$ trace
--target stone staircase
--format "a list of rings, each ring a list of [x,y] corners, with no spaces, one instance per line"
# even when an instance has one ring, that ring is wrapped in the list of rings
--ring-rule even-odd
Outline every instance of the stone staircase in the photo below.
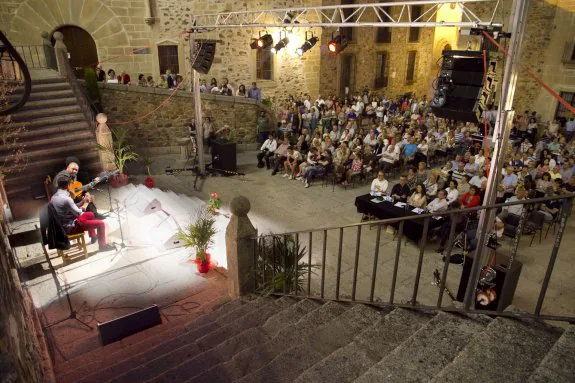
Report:
[[[92,174],[99,171],[101,167],[99,161],[94,134],[81,109],[69,83],[55,72],[50,76],[32,80],[32,91],[28,102],[20,109],[10,115],[16,126],[24,126],[26,130],[19,137],[19,141],[24,147],[24,163],[14,164],[10,163],[10,153],[4,152],[6,148],[0,144],[0,163],[7,161],[6,170],[10,172],[5,184],[7,192],[11,205],[20,204],[41,197],[43,193],[43,181],[47,174],[54,174],[64,168],[66,156],[76,156],[81,160],[82,170]],[[9,97],[18,97],[17,93]]]
[[[56,366],[57,381],[62,383],[117,382],[267,382],[402,382],[411,381],[454,382],[573,382],[575,375],[575,328],[562,329],[538,322],[430,312],[398,308],[380,308],[359,304],[349,304],[331,301],[325,303],[307,299],[248,296],[224,304],[215,310],[187,323],[150,337],[141,336],[142,341],[123,349],[106,351],[110,345]]]

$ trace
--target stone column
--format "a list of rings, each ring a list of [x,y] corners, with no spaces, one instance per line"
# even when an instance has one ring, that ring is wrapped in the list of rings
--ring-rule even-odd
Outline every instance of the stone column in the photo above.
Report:
[[[99,113],[96,117],[97,124],[96,131],[96,140],[99,145],[104,148],[111,148],[113,144],[113,139],[112,134],[109,128],[106,123],[107,121],[107,115],[103,113]],[[103,170],[108,171],[117,169],[114,163],[114,159],[113,154],[106,150],[99,150],[99,155]]]
[[[145,7],[146,15],[144,18],[144,20],[146,24],[151,26],[152,25],[155,23],[155,20],[152,9],[152,3],[151,5],[152,0],[145,0],[144,3],[145,3]]]
[[[53,35],[55,42],[54,48],[58,70],[61,75],[66,76],[66,68],[65,70],[66,61],[64,60],[68,60],[68,53],[67,48],[63,41],[64,37],[62,33],[56,30]]]
[[[247,216],[251,206],[249,201],[246,197],[238,196],[232,200],[230,206],[232,214],[230,221],[226,229],[226,240],[228,291],[230,297],[235,298],[246,294],[253,293],[255,289],[255,278],[254,273],[255,269],[254,258],[256,230]]]

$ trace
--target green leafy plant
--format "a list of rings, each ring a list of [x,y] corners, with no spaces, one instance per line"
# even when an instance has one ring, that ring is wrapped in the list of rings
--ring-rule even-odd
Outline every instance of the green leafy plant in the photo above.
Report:
[[[189,224],[183,228],[179,229],[176,235],[177,239],[183,242],[184,247],[195,249],[196,257],[196,261],[201,263],[210,262],[206,255],[210,246],[214,244],[214,237],[217,233],[217,229],[215,227],[215,217],[205,207],[197,210],[194,222]]]
[[[90,67],[85,67],[83,73],[84,71],[84,77],[87,95],[88,97],[94,105],[97,110],[97,112],[101,112],[102,110],[101,96],[100,89],[98,85],[98,81],[97,76],[94,69]]]
[[[152,158],[147,156],[142,156],[141,158],[143,163],[146,168],[148,176],[151,176],[151,166],[153,163],[154,162]]]
[[[300,261],[306,256],[307,252],[306,248],[297,243],[293,237],[289,235],[273,235],[259,238],[257,246],[257,270],[256,275],[258,283],[257,289],[259,293],[268,294],[276,292],[299,293],[304,291],[304,283],[307,277],[308,270],[314,270],[319,266]]]
[[[208,202],[207,210],[213,215],[217,215],[218,211],[221,207],[221,199],[219,195],[219,194],[214,192],[210,194],[210,198]]]
[[[126,162],[137,159],[139,155],[132,150],[132,146],[127,143],[127,140],[129,129],[124,127],[120,127],[112,130],[113,140],[112,144],[108,146],[105,146],[98,144],[97,148],[102,151],[110,153],[113,157],[113,162],[117,169],[119,170],[120,174],[124,174],[124,169]]]

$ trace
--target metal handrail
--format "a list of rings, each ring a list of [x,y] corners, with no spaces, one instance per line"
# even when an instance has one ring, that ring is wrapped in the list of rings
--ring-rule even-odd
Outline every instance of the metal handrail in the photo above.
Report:
[[[63,51],[57,49],[57,53],[60,57],[59,62],[63,63],[65,75],[79,103],[79,105],[87,120],[93,133],[95,132],[96,126],[96,115],[90,104],[90,101],[83,91],[80,85],[77,80],[74,70],[68,60],[67,54]]]
[[[31,76],[27,65],[18,52],[6,37],[2,31],[0,31],[0,41],[2,44],[3,50],[6,49],[9,55],[7,60],[0,53],[0,58],[3,60],[11,61],[15,71],[14,61],[18,66],[18,67],[21,72],[24,83],[24,91],[22,96],[17,103],[9,105],[6,109],[0,110],[0,114],[5,115],[16,111],[25,105],[29,98],[31,93]]]
[[[331,230],[343,228],[349,228],[368,225],[384,225],[402,221],[417,220],[439,216],[447,216],[453,214],[464,213],[468,213],[481,210],[494,209],[517,205],[528,205],[557,200],[571,199],[575,198],[575,193],[565,193],[565,194],[558,196],[539,198],[534,198],[517,201],[496,204],[485,206],[484,205],[469,208],[454,210],[446,210],[441,212],[420,214],[415,216],[403,217],[379,220],[372,220],[368,222],[363,222],[338,226],[331,226],[314,229],[310,229],[274,234],[275,233],[259,235],[252,239],[281,235],[293,235],[311,232],[320,232],[326,230]]]
[[[391,306],[438,310],[452,312],[482,314],[494,316],[575,322],[575,316],[565,316],[541,313],[542,307],[557,258],[560,245],[575,198],[574,192],[561,195],[547,198],[537,198],[458,210],[365,222],[341,226],[306,230],[277,234],[266,234],[254,238],[254,272],[256,289],[265,288],[269,294],[292,296],[304,298],[353,302],[378,306]],[[442,297],[447,289],[445,282],[447,277],[456,234],[455,225],[451,224],[447,238],[443,268],[440,279],[436,306],[424,305],[417,302],[428,229],[432,218],[438,216],[449,216],[453,224],[458,215],[489,209],[494,210],[505,207],[520,205],[536,205],[548,201],[562,201],[562,206],[557,216],[558,230],[555,236],[534,312],[504,312],[505,306],[500,298],[495,311],[476,309],[475,305],[462,307],[444,306]],[[402,239],[405,235],[404,228],[406,222],[423,219],[423,232],[419,245],[419,252],[412,294],[408,303],[395,303],[395,293],[400,260]],[[395,258],[389,298],[374,295],[376,283],[381,232],[383,225],[399,223]],[[373,226],[377,229],[371,274],[371,287],[368,301],[356,299],[362,227],[366,225]],[[351,260],[353,275],[350,299],[341,297],[341,286],[343,247],[343,235],[346,228],[355,228],[357,232],[355,243],[348,243],[349,246],[355,245],[355,251]],[[337,261],[335,281],[335,298],[325,297],[326,263],[326,254],[328,229],[339,232],[333,255]],[[311,291],[312,270],[311,266],[313,233],[323,232],[323,246],[318,255],[321,259],[321,266],[319,291]],[[505,267],[508,274],[511,270],[517,253],[518,243],[523,233],[524,224],[532,209],[524,208],[519,219],[519,224],[515,229],[511,253]],[[300,245],[300,238],[309,237],[307,260],[308,264],[299,264],[306,261],[299,259]],[[284,253],[278,256],[275,244],[279,243],[288,244],[288,239],[293,242],[289,255]],[[475,289],[479,281],[479,274],[475,281],[470,275],[464,287]],[[283,279],[283,292],[276,288],[278,272]],[[273,254],[264,248],[271,243]],[[278,263],[283,264],[283,270],[275,270]],[[307,293],[300,286],[307,284]],[[487,246],[487,242],[476,247]],[[273,282],[270,286],[270,277]]]

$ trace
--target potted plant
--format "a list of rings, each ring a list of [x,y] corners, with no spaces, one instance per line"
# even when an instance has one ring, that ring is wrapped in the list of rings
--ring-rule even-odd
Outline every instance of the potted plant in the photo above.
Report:
[[[153,188],[154,186],[154,180],[151,176],[151,172],[150,168],[153,162],[153,160],[149,157],[142,157],[142,160],[146,168],[148,176],[144,181],[144,184],[149,188]]]
[[[214,242],[214,237],[217,232],[215,225],[215,218],[209,211],[207,207],[196,210],[196,216],[194,222],[189,224],[183,228],[180,228],[177,234],[177,239],[183,242],[184,247],[195,249],[196,258],[195,259],[199,273],[206,273],[209,271],[211,262],[211,257],[208,250]]]
[[[127,185],[128,181],[128,177],[124,172],[125,164],[129,161],[137,159],[138,155],[132,150],[132,146],[127,143],[127,137],[129,130],[128,128],[121,127],[112,130],[113,142],[108,146],[97,145],[98,149],[110,153],[112,156],[114,164],[119,171],[119,175],[110,181],[111,186],[116,187],[119,185]]]

